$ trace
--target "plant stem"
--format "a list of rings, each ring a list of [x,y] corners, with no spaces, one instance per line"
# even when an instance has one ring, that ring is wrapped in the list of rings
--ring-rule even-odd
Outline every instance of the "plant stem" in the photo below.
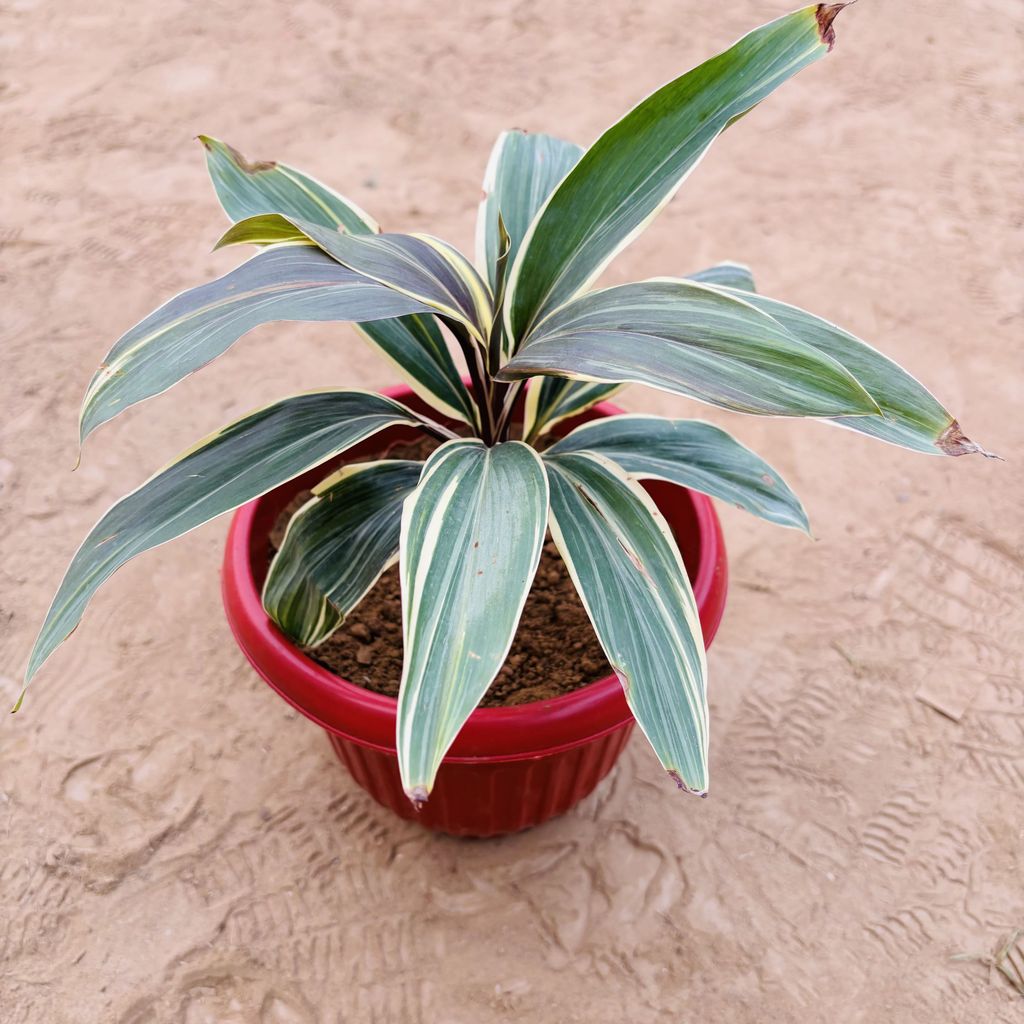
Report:
[[[425,416],[420,415],[422,429],[427,432],[433,434],[443,441],[457,439],[461,436],[447,427]]]
[[[489,378],[484,367],[480,348],[470,336],[464,325],[445,317],[443,321],[456,339],[462,352],[470,375],[473,394],[480,414],[482,438],[487,445],[494,445],[494,417],[491,405],[492,392],[488,384]]]
[[[512,410],[525,381],[516,381],[509,385],[505,385],[504,401],[497,420],[496,433],[499,440],[507,440],[510,433]]]

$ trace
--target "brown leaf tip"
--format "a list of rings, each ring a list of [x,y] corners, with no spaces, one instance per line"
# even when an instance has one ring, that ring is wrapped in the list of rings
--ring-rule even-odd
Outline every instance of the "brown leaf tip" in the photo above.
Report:
[[[707,798],[709,792],[700,790],[694,789],[686,784],[683,780],[678,771],[669,769],[668,774],[675,783],[678,789],[696,795],[703,799]]]
[[[238,150],[226,143],[220,142],[206,135],[198,135],[197,138],[208,152],[213,151],[216,144],[222,146],[230,158],[243,173],[254,174],[263,171],[274,170],[277,166],[277,161],[249,161]]]
[[[428,798],[428,790],[422,786],[417,786],[406,792],[416,812],[420,812],[427,802]]]
[[[818,4],[815,14],[821,40],[828,48],[829,53],[833,49],[835,42],[835,34],[832,24],[841,10],[850,5],[855,0],[848,0],[848,2],[836,4]]]
[[[987,451],[983,447],[969,439],[962,431],[958,422],[954,419],[950,424],[936,440],[936,445],[944,454],[955,457],[970,454],[980,454],[987,458],[997,459],[1003,461],[1000,456]]]
[[[250,175],[265,171],[269,171],[274,170],[277,166],[277,161],[249,161],[238,151],[232,147],[227,146],[232,158],[236,163],[241,171]]]

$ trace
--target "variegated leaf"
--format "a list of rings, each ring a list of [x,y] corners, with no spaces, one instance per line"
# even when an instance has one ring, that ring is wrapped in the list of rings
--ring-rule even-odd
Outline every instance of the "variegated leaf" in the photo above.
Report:
[[[112,507],[97,523],[73,558],[51,606],[30,657],[25,684],[79,622],[87,604],[98,587],[122,565],[140,553],[168,541],[264,493],[393,424],[422,426],[424,421],[401,403],[368,391],[339,389],[295,395],[253,412],[205,438]]]
[[[831,23],[842,4],[810,6],[754,30],[725,51],[654,92],[598,139],[556,189],[531,226],[511,272],[506,317],[510,337],[523,340],[551,312],[591,285],[613,256],[638,235],[674,193],[720,132],[803,68],[828,53],[833,41]]]
[[[370,216],[354,203],[303,172],[276,161],[250,161],[228,144],[201,134],[199,138],[206,151],[207,167],[222,206],[234,222],[260,214],[275,213],[291,215],[331,228],[339,228],[354,233],[376,232],[380,229]]]
[[[583,412],[598,402],[606,400],[621,389],[622,385],[607,385],[547,376],[532,381],[526,396],[524,416],[524,437],[534,438],[541,436],[559,422]],[[732,287],[748,291],[755,291],[754,281],[749,268],[742,264],[726,261],[686,276],[689,280]]]
[[[499,310],[504,302],[506,280],[511,244],[511,239],[505,227],[503,218],[500,211],[497,215],[497,251],[495,259],[492,305],[493,310]],[[508,352],[507,338],[501,317],[495,316],[492,320],[486,346],[486,362],[488,371],[492,376],[507,356]]]
[[[643,489],[610,460],[592,453],[545,455],[551,489],[551,530],[609,662],[621,681],[630,709],[666,769],[680,787],[703,795],[708,789],[708,720],[705,655],[698,610],[677,545],[660,512]]]
[[[662,479],[716,497],[775,524],[809,531],[807,516],[799,500],[778,473],[762,459],[717,426],[699,420],[674,420],[648,415],[618,415],[582,424],[547,450],[545,458],[574,452],[595,453],[613,461],[633,479]]]
[[[489,334],[492,316],[492,299],[489,289],[468,260],[452,246],[430,235],[412,234],[348,235],[299,218],[270,214],[240,222],[228,230],[217,243],[217,248],[251,241],[262,233],[269,236],[287,231],[282,221],[292,225],[338,262],[367,277],[427,304],[436,312],[461,322],[481,344],[485,344]]]
[[[527,390],[524,406],[523,438],[531,441],[541,436],[559,422],[579,414],[620,391],[623,385],[595,383],[551,376],[543,376],[532,379]]]
[[[726,261],[687,275],[687,279],[708,284],[736,289],[746,292],[756,292],[755,282],[750,268],[743,264]]]
[[[405,379],[416,394],[431,406],[443,414],[462,421],[477,429],[479,421],[475,403],[464,383],[434,316],[414,314],[397,318],[358,323],[354,326],[389,362]]]
[[[746,413],[789,416],[819,416],[877,414],[877,406],[854,376],[830,356],[790,335],[778,322],[746,301],[747,297],[687,280],[660,279],[604,289],[581,296],[552,313],[497,376],[504,380],[543,374],[608,383],[635,382],[695,398],[723,408]]]
[[[260,245],[299,241],[311,244],[307,236],[288,221],[260,218],[259,214],[274,213],[299,217],[328,229],[340,229],[353,234],[374,234],[380,230],[376,223],[356,205],[300,171],[276,162],[251,163],[224,143],[200,135],[207,152],[208,167],[221,205],[234,221],[257,217],[236,232],[236,241]],[[476,409],[438,327],[430,320],[416,315],[382,320],[367,321],[357,326],[364,337],[389,359],[418,395],[441,412],[475,426],[477,419]]]
[[[397,746],[403,787],[417,805],[427,798],[443,756],[503,665],[511,644],[540,558],[548,510],[548,482],[537,452],[519,441],[506,442],[489,448],[476,440],[456,440],[443,445],[429,458],[417,489],[407,500],[403,514],[400,552],[405,658],[398,705]]]
[[[280,628],[301,647],[316,647],[333,633],[376,582],[384,570],[397,559],[403,502],[418,483],[424,463],[404,460],[385,460],[347,465],[320,483],[314,490],[314,496],[291,517],[281,547],[272,561],[262,595],[263,607]]]
[[[497,285],[495,270],[500,249],[498,223],[499,211],[510,241],[508,260],[511,265],[535,215],[556,186],[580,158],[584,150],[575,144],[541,133],[531,133],[515,130],[501,133],[493,147],[485,173],[483,184],[484,195],[478,209],[476,233],[476,264],[495,292]]]
[[[896,363],[856,337],[827,321],[801,309],[767,297],[743,293],[743,298],[779,323],[790,335],[840,363],[859,380],[880,408],[882,415],[875,417],[838,417],[833,422],[878,439],[921,453],[939,455],[990,454],[963,434],[958,423],[925,387]],[[729,289],[722,289],[723,294],[741,294]]]
[[[506,264],[510,267],[534,217],[553,190],[578,161],[584,150],[577,145],[545,134],[509,131],[501,134],[492,150],[483,182],[484,197],[479,205],[477,221],[477,265],[486,270],[493,290],[496,282],[495,271],[498,249],[498,219],[500,214],[511,240]],[[547,377],[533,382],[527,393],[524,418],[524,436],[538,436],[557,422],[583,411],[619,389],[617,385],[607,386]],[[510,356],[508,334],[502,331],[506,348],[501,354],[502,363]]]
[[[125,334],[111,349],[87,388],[80,416],[80,439],[131,405],[162,392],[226,351],[239,337],[260,324],[281,320],[316,321],[354,320],[361,321],[432,311],[428,305],[370,280],[341,265],[312,246],[284,246],[263,251],[224,277],[177,295]]]

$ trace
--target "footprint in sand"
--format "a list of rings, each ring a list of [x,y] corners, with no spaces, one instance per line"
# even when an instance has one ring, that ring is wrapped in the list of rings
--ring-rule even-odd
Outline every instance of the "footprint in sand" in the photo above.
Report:
[[[82,760],[68,769],[61,786],[61,795],[72,818],[66,842],[72,856],[88,865],[91,886],[109,890],[126,875],[148,861],[162,845],[188,827],[199,811],[204,774],[199,748],[180,736],[167,733],[144,747],[112,751]]]
[[[226,970],[193,970],[158,994],[144,997],[138,1001],[119,1018],[119,1024],[150,1024],[157,1021],[172,1021],[176,1024],[319,1024],[319,1015],[306,997],[295,991],[283,991],[277,986],[269,987],[256,981],[251,970],[240,964]]]

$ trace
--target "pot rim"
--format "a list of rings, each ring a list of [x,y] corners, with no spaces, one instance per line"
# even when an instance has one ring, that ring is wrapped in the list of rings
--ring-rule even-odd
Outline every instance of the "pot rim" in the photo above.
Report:
[[[229,624],[243,653],[262,678],[293,707],[327,731],[355,743],[393,755],[397,699],[376,693],[334,674],[304,654],[276,626],[264,612],[251,561],[254,527],[264,495],[239,508],[234,514],[227,537],[222,575],[222,594]],[[475,709],[445,757],[445,761],[467,763],[491,760],[512,761],[547,755],[587,743],[634,721],[617,676],[611,675],[560,696],[510,707]],[[666,485],[677,498],[691,503],[699,538],[699,558],[691,583],[699,611],[706,646],[710,645],[723,616],[727,583],[727,567],[722,529],[710,498],[676,485]],[[412,405],[418,404],[410,388],[401,385],[383,389],[381,393]],[[589,419],[620,414],[623,409],[604,401],[592,408]]]

